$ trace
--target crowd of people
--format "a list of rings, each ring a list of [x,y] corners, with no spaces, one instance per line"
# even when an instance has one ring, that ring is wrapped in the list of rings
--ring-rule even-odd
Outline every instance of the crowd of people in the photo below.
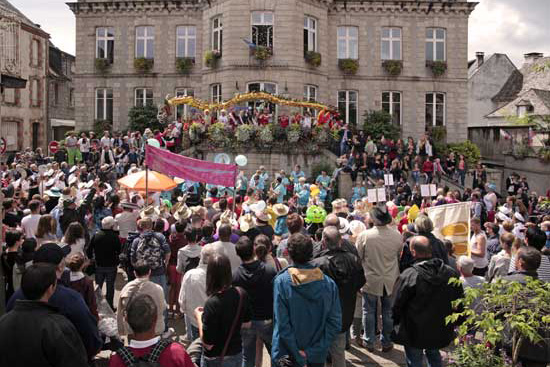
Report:
[[[446,323],[444,318],[454,312],[452,302],[464,296],[464,289],[500,279],[523,282],[527,276],[550,282],[550,216],[538,212],[539,197],[530,195],[526,179],[513,176],[507,180],[508,197],[501,197],[480,166],[473,170],[474,187],[452,191],[438,180],[442,173],[463,181],[468,169],[462,157],[435,158],[430,138],[395,142],[342,131],[341,153],[336,170],[309,179],[299,165],[290,172],[268,172],[263,166],[249,177],[240,171],[235,189],[184,180],[172,191],[145,194],[120,187],[116,179],[141,170],[144,143],[153,138],[168,150],[178,146],[175,123],[158,136],[152,131],[96,136],[69,134],[63,151],[51,159],[38,152],[25,151],[14,155],[7,164],[2,163],[3,229],[1,306],[8,312],[0,319],[0,366],[89,366],[101,350],[111,350],[110,367],[132,366],[139,361],[166,366],[261,366],[264,346],[274,366],[346,366],[345,351],[352,346],[382,353],[392,352],[395,343],[404,346],[407,366],[421,367],[424,354],[432,367],[442,366],[440,350],[452,343],[455,325]],[[433,223],[423,210],[429,207],[463,201],[471,202],[470,256],[454,257],[452,242],[434,237]],[[367,187],[384,187],[383,174],[392,173],[395,184],[388,189],[386,202],[368,202]],[[355,185],[351,192],[337,192],[335,182],[341,172],[350,172]],[[422,197],[417,185],[434,182],[440,185],[435,197]],[[520,354],[524,366],[545,366],[540,355]],[[170,325],[185,324],[185,335],[178,335]],[[452,277],[461,278],[462,287],[449,283]],[[115,285],[123,286],[116,298]]]

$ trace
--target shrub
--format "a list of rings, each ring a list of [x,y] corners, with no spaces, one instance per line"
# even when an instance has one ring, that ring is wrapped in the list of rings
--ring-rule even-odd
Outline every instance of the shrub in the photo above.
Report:
[[[218,60],[221,58],[221,52],[217,50],[210,50],[205,53],[204,61],[206,66],[210,68],[214,68],[217,67]]]
[[[313,51],[306,51],[304,55],[305,61],[310,65],[314,67],[319,67],[321,64],[322,58],[320,53]]]
[[[434,77],[438,77],[442,75],[446,72],[447,68],[447,62],[445,61],[432,61],[428,60],[427,62],[426,60],[426,66],[430,68]]]
[[[330,163],[326,161],[320,161],[322,162],[314,163],[311,167],[311,178],[313,183],[315,180],[321,173],[323,171],[327,172],[327,175],[331,175],[334,169],[334,166]]]
[[[113,126],[112,121],[108,120],[95,120],[94,122],[93,131],[97,134],[95,135],[100,137],[103,136],[104,131],[111,131],[113,130]]]
[[[271,57],[273,53],[271,47],[261,46],[257,46],[254,50],[254,57],[260,61],[264,61]]]
[[[383,69],[384,67],[385,72],[391,76],[396,76],[400,74],[401,74],[402,68],[402,61],[400,60],[384,60],[382,63]]]
[[[249,141],[253,138],[254,132],[254,128],[252,125],[246,124],[242,124],[237,127],[235,133],[236,140],[240,143],[244,143]]]
[[[181,58],[176,58],[176,68],[180,74],[189,74],[195,63],[195,59],[193,58],[187,57],[183,57]]]
[[[274,140],[272,124],[266,124],[265,126],[261,127],[259,127],[259,132],[258,137],[260,142],[267,145],[271,144]]]
[[[96,58],[95,61],[95,69],[101,73],[103,74],[107,72],[109,69],[111,64],[110,63],[108,59],[102,58]]]
[[[539,148],[538,155],[539,159],[543,162],[548,163],[550,162],[550,147],[546,146]]]
[[[345,74],[352,75],[356,74],[358,70],[359,65],[357,59],[339,59],[338,61],[338,65],[339,67]]]
[[[365,113],[364,118],[364,123],[363,128],[366,136],[370,135],[373,139],[378,140],[383,136],[389,139],[397,139],[400,134],[400,128],[392,123],[392,119],[390,114],[384,111],[380,110],[370,110]]]
[[[128,118],[130,129],[135,131],[138,130],[143,132],[146,128],[150,128],[153,132],[156,129],[162,130],[163,126],[158,120],[157,117],[158,109],[154,106],[149,104],[144,106],[135,106],[130,109],[128,113]]]
[[[200,141],[205,130],[205,126],[201,123],[195,122],[193,122],[190,127],[189,130],[189,138],[192,143],[196,143]]]
[[[289,126],[287,133],[287,138],[288,142],[293,144],[297,143],[300,139],[301,135],[301,128],[300,124],[296,123],[294,123]]]
[[[224,146],[228,140],[228,138],[226,132],[226,127],[224,123],[222,123],[218,122],[213,124],[208,127],[208,136],[209,140],[217,146],[220,147]]]
[[[478,163],[481,157],[481,155],[479,147],[467,139],[466,141],[459,143],[453,143],[448,145],[449,152],[455,153],[455,156],[464,155],[465,159],[470,166],[474,165]]]
[[[147,73],[151,71],[153,67],[154,63],[154,59],[150,59],[142,57],[138,58],[134,58],[134,67],[138,72],[143,73]]]
[[[323,126],[318,125],[314,127],[313,132],[313,140],[318,144],[322,145],[328,143],[329,135],[328,129]]]

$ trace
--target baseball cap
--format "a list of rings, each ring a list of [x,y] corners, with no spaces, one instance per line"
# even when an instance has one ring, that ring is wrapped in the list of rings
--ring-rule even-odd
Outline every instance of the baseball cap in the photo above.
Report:
[[[61,248],[60,246],[55,243],[45,243],[34,253],[33,262],[36,263],[47,263],[56,265],[60,264],[63,259],[70,251],[70,246],[66,246],[66,250]]]

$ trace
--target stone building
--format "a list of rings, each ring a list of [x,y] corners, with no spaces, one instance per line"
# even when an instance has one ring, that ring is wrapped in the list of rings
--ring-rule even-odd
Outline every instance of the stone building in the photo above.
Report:
[[[75,58],[74,56],[60,50],[50,43],[49,48],[48,98],[48,141],[64,139],[66,131],[74,130],[75,126],[75,119],[74,96],[73,78],[75,63]]]
[[[209,101],[226,100],[238,93],[261,90],[297,99],[310,99],[337,106],[346,122],[362,125],[363,113],[368,110],[386,109],[401,127],[403,135],[419,138],[429,126],[446,125],[448,141],[464,141],[467,136],[467,65],[468,19],[476,4],[462,0],[432,2],[425,0],[340,1],[336,0],[213,0],[179,1],[149,0],[145,1],[82,0],[68,4],[76,17],[76,51],[75,102],[77,130],[90,129],[96,120],[111,120],[116,131],[127,128],[127,112],[132,106],[147,103],[159,104],[166,95],[192,95]],[[272,56],[261,62],[251,53],[248,43],[267,47]],[[181,57],[192,58],[194,63],[188,75],[178,72],[176,59]],[[222,54],[215,68],[205,65],[205,54],[212,50],[218,50]],[[135,69],[135,58],[146,58],[152,67],[149,72],[143,73]],[[305,58],[307,51],[317,52],[321,58],[320,66],[312,66]],[[338,65],[358,65],[355,75],[345,74]],[[443,75],[434,76],[434,64],[444,70]],[[190,112],[180,107],[177,118]]]
[[[6,0],[0,0],[0,67],[2,75],[2,89],[0,135],[6,142],[8,152],[14,152],[29,147],[34,149],[38,147],[46,148],[46,120],[47,116],[46,89],[46,77],[48,66],[48,45],[49,35]]]

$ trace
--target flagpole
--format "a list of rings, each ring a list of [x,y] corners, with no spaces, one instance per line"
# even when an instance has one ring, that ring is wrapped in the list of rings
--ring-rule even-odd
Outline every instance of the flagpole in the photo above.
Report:
[[[235,176],[234,184],[233,189],[233,194],[232,211],[232,218],[235,214],[236,201],[235,203],[236,196],[236,191],[237,187],[236,186],[237,176]]]
[[[148,167],[149,166],[145,165],[146,173],[145,172],[146,184],[146,195],[145,206],[146,208],[149,204],[148,203],[148,178],[149,176],[148,171]]]

